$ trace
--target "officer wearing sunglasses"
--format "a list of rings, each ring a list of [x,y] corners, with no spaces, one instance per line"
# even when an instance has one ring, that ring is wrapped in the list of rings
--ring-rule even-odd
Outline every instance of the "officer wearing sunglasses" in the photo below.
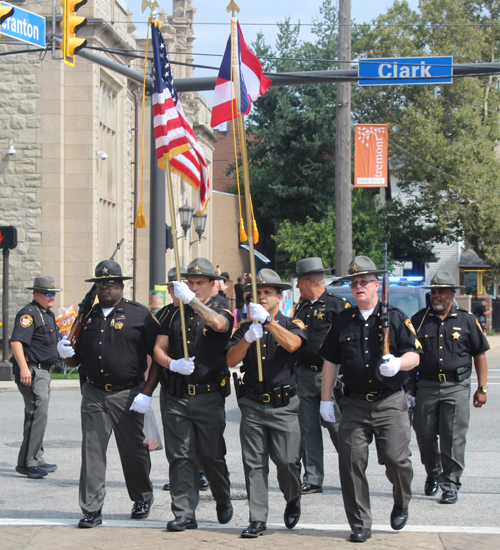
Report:
[[[50,390],[51,374],[59,357],[57,347],[59,334],[54,315],[50,310],[54,305],[56,294],[63,289],[56,288],[54,278],[46,276],[35,277],[33,288],[28,286],[27,290],[33,290],[33,301],[18,312],[15,320],[11,343],[14,359],[14,370],[15,380],[25,402],[25,411],[24,434],[16,468],[17,472],[30,478],[41,478],[57,469],[57,465],[46,463],[44,458],[43,439],[47,423]]]

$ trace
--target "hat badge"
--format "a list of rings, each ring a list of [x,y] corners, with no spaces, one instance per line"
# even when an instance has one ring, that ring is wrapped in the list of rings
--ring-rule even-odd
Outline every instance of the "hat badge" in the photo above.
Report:
[[[358,266],[355,264],[353,264],[352,269],[351,267],[352,272],[357,272],[358,270]]]
[[[51,288],[55,288],[55,284],[53,283],[52,282]]]
[[[436,275],[432,280],[432,283],[436,284],[437,282],[438,284],[438,279]]]
[[[257,279],[257,280],[259,283],[263,283],[265,282],[262,277],[262,275],[259,275]]]
[[[197,273],[201,271],[201,267],[200,269],[199,265],[195,265],[193,268],[193,271]]]
[[[107,274],[108,272],[108,271],[107,267],[103,267],[102,270],[101,270],[103,274]]]

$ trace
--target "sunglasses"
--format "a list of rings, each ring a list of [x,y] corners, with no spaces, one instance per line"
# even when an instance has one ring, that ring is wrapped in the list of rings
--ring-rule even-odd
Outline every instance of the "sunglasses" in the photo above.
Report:
[[[369,283],[373,282],[377,282],[377,280],[362,280],[360,281],[355,281],[350,283],[350,287],[352,288],[356,288],[358,285],[362,287],[366,287]]]
[[[49,298],[54,297],[56,296],[56,292],[47,292],[46,294],[45,292],[45,297]]]
[[[108,279],[110,280],[100,281],[96,282],[96,286],[99,287],[105,286],[109,287],[113,287],[114,285],[117,281],[116,281],[112,279]]]

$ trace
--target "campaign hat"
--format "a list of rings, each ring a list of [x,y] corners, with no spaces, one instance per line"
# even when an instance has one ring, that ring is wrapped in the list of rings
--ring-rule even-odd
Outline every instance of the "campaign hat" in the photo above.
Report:
[[[451,273],[445,270],[441,270],[437,271],[433,278],[431,279],[430,283],[425,285],[426,288],[443,288],[462,289],[466,287],[455,284],[455,280]]]
[[[322,273],[328,271],[332,271],[332,268],[324,268],[322,258],[316,257],[310,257],[298,261],[296,264],[297,273],[293,276],[296,277],[312,274]]]
[[[168,272],[168,280],[167,284],[170,284],[177,280],[177,278],[176,267],[172,267]],[[186,279],[183,275],[183,274],[186,270],[187,269],[181,266],[180,269],[181,277],[181,281],[186,281]]]
[[[26,287],[27,290],[31,290],[42,293],[53,292],[60,292],[64,289],[55,287],[55,278],[48,276],[36,276],[32,287]]]
[[[348,272],[347,276],[342,276],[339,280],[348,280],[353,278],[357,276],[370,274],[375,275],[382,275],[389,272],[386,270],[381,270],[377,269],[376,265],[369,257],[360,255],[354,258],[349,265]]]
[[[200,276],[209,278],[211,280],[221,280],[226,281],[225,277],[222,276],[215,273],[215,269],[212,263],[208,259],[199,257],[192,261],[184,272],[181,272],[181,278],[186,279],[190,276]]]
[[[84,281],[89,282],[96,282],[107,279],[126,280],[133,279],[129,276],[123,276],[122,273],[121,267],[116,261],[112,260],[104,260],[97,265],[95,269],[95,277]]]
[[[272,287],[279,288],[281,291],[291,289],[292,285],[289,283],[282,281],[280,277],[276,272],[268,268],[264,268],[259,271],[257,275],[256,284],[257,288],[264,287]],[[252,292],[252,284],[250,283],[243,287],[243,292]]]

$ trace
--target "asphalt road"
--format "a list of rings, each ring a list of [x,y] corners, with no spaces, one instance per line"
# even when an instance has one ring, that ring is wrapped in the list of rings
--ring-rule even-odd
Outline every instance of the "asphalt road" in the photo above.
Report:
[[[48,426],[45,439],[46,461],[58,463],[58,471],[40,480],[29,479],[16,473],[15,466],[22,433],[23,401],[17,390],[3,386],[0,390],[0,414],[2,421],[0,436],[0,477],[2,489],[0,493],[0,519],[20,518],[48,518],[77,521],[81,514],[78,504],[78,485],[81,441],[79,412],[80,394],[76,389],[56,390],[52,392]],[[500,474],[499,463],[500,441],[498,424],[500,416],[500,337],[496,337],[492,350],[487,355],[490,368],[488,402],[482,409],[471,408],[471,419],[467,442],[466,469],[462,479],[463,484],[457,504],[450,506],[439,505],[437,498],[423,496],[425,472],[421,464],[414,434],[412,440],[414,479],[409,525],[436,527],[449,526],[500,528]],[[331,443],[325,436],[326,475],[323,493],[303,496],[301,525],[347,525],[341,495],[337,464],[337,455]],[[228,450],[227,459],[231,477],[233,502],[235,513],[231,524],[244,524],[249,521],[240,452],[239,433],[240,413],[233,393],[227,401],[227,417],[226,440]],[[105,520],[128,520],[132,505],[127,494],[113,436],[108,449],[107,493],[103,514]],[[384,468],[377,463],[376,450],[372,443],[368,473],[375,525],[388,525],[392,502],[391,486],[385,476]],[[151,453],[152,461],[151,475],[155,490],[155,500],[150,519],[162,522],[172,519],[169,493],[161,489],[168,477],[168,465],[163,450]],[[277,485],[275,468],[271,466],[269,485],[270,497],[269,523],[281,524],[285,503]],[[202,493],[197,515],[199,521],[216,521],[215,504],[209,492]],[[159,400],[156,394],[153,405],[159,422]]]

